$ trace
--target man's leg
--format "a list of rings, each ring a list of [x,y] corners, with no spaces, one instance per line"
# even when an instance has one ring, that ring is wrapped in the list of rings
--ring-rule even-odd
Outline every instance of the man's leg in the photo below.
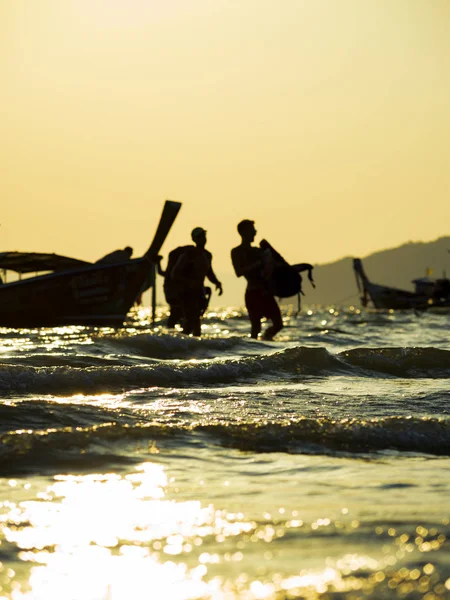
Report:
[[[199,289],[198,289],[194,296],[192,306],[192,334],[197,337],[201,337],[201,317],[204,312],[204,303],[205,299],[203,286]]]
[[[170,309],[170,313],[167,322],[167,327],[171,328],[175,328],[175,327],[181,320],[181,310],[180,306],[176,304],[169,305]]]
[[[185,319],[183,331],[186,334],[192,334],[197,337],[201,336],[201,307],[202,291],[194,290],[190,290],[184,298],[184,315]]]
[[[257,316],[251,316],[249,313],[249,317],[251,324],[251,336],[253,339],[257,339],[259,334],[261,330],[261,319]]]
[[[271,319],[272,323],[263,334],[263,340],[272,340],[275,335],[283,328],[283,323],[280,309],[274,297],[270,302],[270,314],[269,318]]]
[[[182,320],[183,332],[184,333],[188,335],[192,333],[193,331],[192,317],[192,313],[189,305],[187,305],[183,307],[183,316]]]
[[[261,330],[261,317],[260,302],[261,292],[258,290],[248,290],[247,288],[245,295],[245,303],[247,310],[251,326],[251,337],[256,340]]]
[[[198,314],[193,316],[191,323],[192,327],[191,331],[194,336],[199,337],[201,336],[201,322],[200,315]]]
[[[166,301],[169,306],[169,315],[167,321],[167,327],[171,328],[175,328],[176,325],[181,322],[182,314],[182,306],[180,292],[177,285],[176,287],[174,283],[166,281],[164,283],[164,293]]]

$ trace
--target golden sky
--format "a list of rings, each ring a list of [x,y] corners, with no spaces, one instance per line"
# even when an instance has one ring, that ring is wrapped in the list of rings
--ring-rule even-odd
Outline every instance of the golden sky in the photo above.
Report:
[[[239,242],[235,224],[243,218],[255,219],[259,237],[265,237],[291,262],[325,263],[347,256],[361,256],[411,240],[429,241],[450,232],[450,1],[437,0],[2,0],[0,4],[0,162],[0,249],[55,252],[93,260],[117,248],[132,245],[137,256],[147,250],[165,198],[182,201],[184,206],[162,251],[190,242],[190,230],[197,225],[205,227],[218,274],[231,271],[230,249]]]

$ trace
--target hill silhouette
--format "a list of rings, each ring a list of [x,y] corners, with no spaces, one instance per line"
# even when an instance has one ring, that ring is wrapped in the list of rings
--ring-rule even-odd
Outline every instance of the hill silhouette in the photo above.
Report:
[[[366,274],[372,282],[413,291],[412,280],[427,275],[427,269],[431,269],[431,276],[435,277],[450,276],[450,235],[431,242],[410,242],[395,248],[379,251],[365,257],[361,257]],[[304,288],[307,294],[303,300],[304,304],[338,305],[342,304],[355,303],[359,306],[359,297],[353,271],[353,260],[356,256],[342,258],[332,263],[315,266],[314,272],[316,284],[316,289],[311,289],[306,281]]]

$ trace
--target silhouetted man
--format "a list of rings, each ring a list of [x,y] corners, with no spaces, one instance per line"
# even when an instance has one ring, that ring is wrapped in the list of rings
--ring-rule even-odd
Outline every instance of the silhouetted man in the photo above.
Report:
[[[170,277],[176,288],[181,309],[183,333],[201,336],[201,317],[205,310],[209,299],[205,294],[205,277],[214,284],[220,296],[222,292],[222,285],[214,273],[212,266],[212,254],[205,248],[206,242],[206,232],[202,227],[197,227],[192,230],[191,236],[195,246],[186,246],[178,259],[171,272]]]
[[[112,264],[130,260],[134,249],[128,246],[123,249],[114,251],[106,255],[100,259],[95,262],[98,264]]]
[[[261,321],[263,317],[269,319],[273,322],[264,333],[263,338],[270,341],[282,329],[283,325],[280,309],[275,299],[269,288],[268,276],[273,268],[273,264],[271,254],[258,247],[251,245],[255,238],[256,232],[253,221],[246,219],[238,224],[237,228],[242,240],[240,245],[234,248],[231,252],[232,261],[235,272],[238,277],[244,276],[247,281],[245,296],[245,302],[251,326],[251,337],[256,339],[261,331]]]
[[[182,255],[188,248],[193,248],[192,244],[191,246],[181,246],[176,248],[169,253],[167,263],[166,270],[162,270],[161,261],[162,257],[158,256],[157,270],[160,275],[164,277],[163,289],[166,301],[169,307],[169,315],[167,321],[167,327],[171,328],[175,328],[176,325],[182,322],[183,311],[182,310],[182,301],[181,294],[183,281],[179,282],[172,277],[172,272],[175,266]]]

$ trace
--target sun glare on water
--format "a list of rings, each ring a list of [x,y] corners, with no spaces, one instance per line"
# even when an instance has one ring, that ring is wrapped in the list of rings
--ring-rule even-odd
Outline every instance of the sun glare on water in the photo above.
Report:
[[[216,510],[213,505],[203,506],[198,500],[180,501],[166,499],[166,489],[170,484],[163,466],[149,462],[141,465],[134,473],[123,476],[115,474],[59,475],[43,492],[37,492],[34,499],[15,503],[6,501],[1,505],[0,532],[5,542],[18,548],[16,570],[1,568],[4,598],[15,600],[105,599],[110,600],[161,598],[172,600],[203,598],[240,598],[238,588],[245,592],[245,597],[257,599],[272,598],[278,587],[288,592],[307,588],[320,595],[332,583],[339,588],[340,573],[331,568],[286,579],[277,583],[250,578],[241,573],[233,585],[220,575],[221,563],[239,563],[245,558],[236,541],[245,536],[268,544],[278,537],[273,527],[246,519],[243,514]],[[10,480],[8,484],[16,489],[22,485],[19,480]],[[225,553],[215,551],[219,542]]]
[[[33,501],[2,507],[8,511],[3,515],[1,527],[6,540],[21,548],[19,559],[34,564],[29,579],[30,590],[15,589],[13,599],[24,598],[61,599],[63,590],[69,591],[70,598],[148,598],[151,589],[154,593],[159,589],[165,598],[199,597],[207,591],[202,578],[207,570],[203,564],[189,570],[185,564],[161,559],[161,554],[167,558],[183,552],[189,539],[192,543],[214,527],[215,516],[210,507],[202,508],[199,502],[177,502],[164,500],[164,489],[168,482],[162,466],[146,463],[134,474],[123,477],[111,474],[78,476],[61,476]]]

